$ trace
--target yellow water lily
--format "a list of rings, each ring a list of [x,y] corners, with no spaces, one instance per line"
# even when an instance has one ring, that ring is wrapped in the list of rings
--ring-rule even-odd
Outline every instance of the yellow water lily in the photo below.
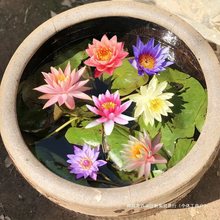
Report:
[[[135,107],[134,117],[137,118],[141,115],[143,115],[143,119],[145,124],[148,125],[149,123],[153,126],[154,124],[155,119],[161,123],[162,119],[161,115],[166,116],[168,116],[168,113],[172,113],[172,110],[169,108],[173,106],[172,102],[166,101],[170,99],[171,99],[174,94],[172,93],[163,93],[163,92],[167,86],[168,83],[164,81],[165,82],[158,82],[158,79],[154,76],[151,80],[148,85],[140,87],[140,93],[135,94],[131,96],[130,97],[131,100],[136,103],[136,109]]]

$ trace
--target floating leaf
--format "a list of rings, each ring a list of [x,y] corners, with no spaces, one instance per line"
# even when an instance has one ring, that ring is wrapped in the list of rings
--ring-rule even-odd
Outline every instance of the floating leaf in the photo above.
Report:
[[[204,89],[200,83],[194,78],[186,74],[179,71],[168,68],[167,70],[163,72],[158,76],[157,77],[159,81],[166,81],[170,83],[172,86],[172,83],[177,83],[183,87],[179,90],[179,94],[176,96],[174,96],[174,100],[175,99],[179,98],[180,105],[177,105],[176,100],[173,101],[174,104],[173,111],[176,115],[175,116],[175,120],[173,123],[175,127],[175,123],[181,124],[182,129],[183,128],[187,128],[189,126],[189,122],[192,122],[193,125],[195,125],[195,118],[197,117],[200,107],[203,105],[204,101],[205,96],[206,98],[206,93]]]
[[[170,168],[174,166],[181,160],[185,157],[185,156],[191,149],[195,143],[196,142],[192,139],[181,139],[177,140],[177,141],[173,155],[169,161],[168,166],[168,168]]]
[[[195,123],[196,127],[200,133],[201,131],[206,117],[207,109],[207,92],[206,95],[203,97],[200,98],[203,99],[203,104],[201,105],[197,115],[195,119]]]
[[[54,62],[56,66],[57,67],[61,67],[59,68],[64,69],[69,61],[72,67],[73,68],[78,68],[78,66],[83,62],[81,61],[85,60],[88,56],[85,51],[85,50],[88,46],[89,40],[86,40],[78,44],[73,46],[66,51],[67,50],[63,51],[62,50],[58,52],[56,56],[54,58]]]
[[[88,57],[87,53],[83,50],[84,51],[80,51],[78,52],[73,56],[67,60],[63,63],[58,66],[62,69],[66,69],[65,68],[67,65],[69,61],[71,66],[71,67],[75,69],[75,68],[79,68],[78,67],[82,62],[84,60]]]
[[[75,115],[80,118],[90,118],[95,116],[95,114],[89,110],[86,106],[87,105],[82,105],[84,106],[76,107],[71,113],[71,114]]]
[[[33,90],[35,87],[42,83],[42,79],[41,74],[33,74],[29,76],[19,85],[19,86],[17,98],[17,108],[18,122],[21,129],[23,131],[30,133],[36,133],[40,132],[45,131],[53,124],[52,111],[50,110],[46,111],[42,109],[43,104],[42,100],[38,100],[39,93]]]
[[[146,126],[143,120],[143,116],[140,116],[138,120],[138,124],[139,122],[141,132],[146,131],[147,131],[151,138],[155,137],[159,132],[161,128],[162,124],[156,121],[154,125],[155,126],[152,126],[149,124]]]
[[[172,126],[171,123],[168,122],[164,127],[161,127],[161,133],[162,137],[161,141],[164,145],[164,148],[169,155],[170,156],[172,156],[173,152],[174,152],[176,143],[179,138],[189,138],[193,137],[194,133],[194,126],[191,126],[190,123],[188,128],[176,127],[170,127]],[[178,124],[177,125],[178,127]]]
[[[109,155],[112,161],[119,167],[121,167],[122,166],[121,153],[120,153],[123,148],[123,144],[126,144],[128,141],[129,137],[129,130],[128,128],[116,125],[114,128],[114,129],[110,136],[107,136],[107,143],[109,146],[110,150]]]
[[[207,95],[204,89],[198,81],[194,78],[186,74],[176,70],[173,70],[169,68],[157,78],[161,81],[168,81],[172,86],[172,83],[177,83],[182,86],[180,86],[178,94],[174,96],[174,100],[173,102],[175,105],[173,109],[174,114],[174,118],[171,119],[171,122],[167,122],[161,129],[162,135],[162,140],[166,149],[172,153],[174,152],[176,141],[180,138],[189,138],[194,136],[195,127],[197,120],[200,125],[200,129],[204,122],[205,117],[204,116],[204,110],[202,116],[200,110],[201,109],[205,109],[206,103],[204,103],[204,98],[205,100]],[[175,100],[178,96],[181,104],[178,109],[178,104]],[[202,108],[203,104],[205,106]]]
[[[152,172],[154,177],[156,177],[164,173],[164,171],[160,170],[153,170]]]
[[[33,90],[33,89],[41,84],[45,83],[44,82],[41,74],[32,74],[28,76],[28,78],[23,81],[19,86],[19,95],[27,107],[31,109],[41,109],[43,101],[37,98],[39,97],[39,92]]]
[[[22,101],[20,102],[18,101],[17,111],[18,117],[18,122],[21,129],[23,131],[30,133],[36,133],[47,130],[52,124],[53,122],[52,118],[50,116],[50,112],[44,111],[40,109],[29,109]]]
[[[97,126],[92,128],[86,129],[83,127],[80,128],[74,127],[69,128],[66,133],[65,136],[69,143],[79,145],[83,146],[82,145],[85,143],[92,146],[97,146],[101,144],[102,142],[102,130],[101,125]]]
[[[133,183],[133,182],[138,180],[138,176],[137,172],[133,171],[134,172],[127,172],[118,170],[117,173],[121,179],[122,180],[128,182]]]
[[[164,144],[164,149],[169,156],[172,156],[178,139],[183,138],[193,138],[195,130],[195,125],[200,132],[205,119],[206,110],[207,106],[207,93],[198,81],[194,78],[186,74],[179,71],[168,68],[163,72],[159,75],[156,76],[160,82],[167,81],[169,84],[166,91],[172,92],[176,95],[169,101],[175,105],[172,108],[173,113],[167,117],[163,117],[163,123],[155,122],[154,126],[148,125],[147,127],[144,123],[142,117],[139,118],[139,123],[141,130],[146,130],[152,138],[159,132],[161,132],[162,136],[161,142]]]
[[[114,72],[112,78],[113,82],[112,85],[112,89],[117,90],[119,90],[121,96],[127,95],[129,94],[140,87],[148,82],[148,78],[150,78],[146,75],[142,76],[139,76],[136,69],[129,63],[128,59],[125,59],[123,62],[122,66],[118,67]]]

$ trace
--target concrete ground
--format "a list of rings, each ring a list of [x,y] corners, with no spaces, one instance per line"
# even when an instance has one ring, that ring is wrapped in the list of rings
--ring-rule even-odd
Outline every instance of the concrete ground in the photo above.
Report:
[[[81,220],[90,219],[89,217],[80,215],[57,206],[42,196],[28,184],[11,163],[9,159],[6,151],[2,142],[0,142],[0,220],[71,220],[76,219]],[[40,24],[55,14],[81,4],[92,2],[91,0],[16,0],[0,0],[0,76],[1,78],[8,62],[15,50],[25,37]],[[161,219],[166,220],[178,219],[182,220],[186,219],[211,220],[215,220],[220,219],[220,153],[216,159],[213,165],[201,180],[195,189],[185,198],[180,203],[180,207],[189,204],[192,206],[199,203],[199,207],[168,209],[160,212],[148,218],[150,220],[157,220]]]

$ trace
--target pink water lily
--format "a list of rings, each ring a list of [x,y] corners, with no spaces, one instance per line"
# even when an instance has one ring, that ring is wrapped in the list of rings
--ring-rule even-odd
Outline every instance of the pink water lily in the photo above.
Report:
[[[42,73],[45,79],[46,84],[33,89],[46,94],[39,97],[39,99],[44,99],[48,100],[44,106],[43,108],[46,108],[56,103],[58,103],[60,107],[61,105],[65,104],[67,108],[72,109],[76,108],[75,107],[75,102],[74,98],[84,99],[88,100],[92,100],[91,99],[87,94],[83,93],[85,91],[89,89],[89,87],[84,86],[88,81],[89,80],[85,80],[79,81],[85,70],[85,67],[84,67],[77,71],[75,69],[71,71],[71,67],[69,62],[64,71],[64,73],[61,68],[57,69],[51,66],[51,72],[47,73],[43,72]]]
[[[158,154],[158,152],[161,148],[163,145],[160,141],[161,138],[159,134],[151,141],[150,137],[149,136],[145,131],[143,134],[139,132],[139,138],[136,138],[132,136],[129,136],[129,140],[127,144],[124,145],[124,150],[121,152],[122,156],[124,162],[123,169],[127,171],[134,171],[134,170],[138,171],[138,176],[139,178],[143,176],[144,175],[147,180],[151,170],[151,164],[167,163],[167,161],[165,158]]]
[[[89,48],[85,50],[90,58],[85,61],[84,63],[89,66],[96,67],[95,73],[95,77],[99,77],[100,76],[105,72],[111,75],[112,75],[114,70],[118,67],[122,65],[122,61],[128,54],[128,52],[124,51],[124,44],[121,42],[117,42],[117,37],[116,35],[114,36],[109,40],[107,36],[105,34],[100,41],[93,39],[93,45],[89,44]]]
[[[107,90],[105,94],[100,94],[97,99],[97,97],[93,96],[92,98],[96,107],[95,107],[88,105],[87,106],[88,109],[101,117],[90,123],[86,126],[86,128],[90,128],[98,125],[102,123],[104,124],[104,130],[106,135],[110,135],[112,132],[114,127],[114,123],[119,123],[117,124],[126,125],[130,121],[135,119],[126,115],[122,114],[131,104],[133,102],[129,101],[128,101],[122,104],[120,98],[119,93],[117,90],[116,92],[112,94]]]

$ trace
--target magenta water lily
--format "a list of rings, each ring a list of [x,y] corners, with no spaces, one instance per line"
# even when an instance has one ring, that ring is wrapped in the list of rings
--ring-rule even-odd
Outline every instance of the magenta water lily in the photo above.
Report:
[[[82,149],[76,146],[74,146],[74,154],[69,154],[66,156],[70,159],[66,161],[71,165],[69,166],[70,172],[76,174],[76,178],[78,179],[83,177],[83,178],[87,179],[86,178],[90,177],[95,180],[97,179],[97,172],[99,171],[99,167],[100,167],[106,164],[107,162],[103,160],[98,160],[99,153],[99,147],[93,148],[86,144],[84,144]]]
[[[133,46],[134,58],[135,59],[130,59],[130,62],[134,68],[138,70],[138,74],[141,75],[146,74],[150,75],[154,75],[158,73],[159,72],[164,71],[166,67],[170,66],[170,65],[174,63],[170,61],[166,61],[169,55],[169,48],[167,47],[162,47],[160,43],[158,43],[155,47],[154,44],[154,38],[152,38],[145,44],[143,43],[139,37],[138,36],[136,46]]]
[[[45,137],[40,145],[36,152],[43,163],[60,176],[73,182],[92,187],[111,187],[126,186],[150,179],[162,174],[181,160],[193,146],[197,139],[205,119],[207,104],[207,93],[200,83],[189,75],[169,67],[173,62],[169,60],[169,47],[156,44],[153,37],[145,45],[138,36],[136,46],[133,46],[133,52],[128,53],[132,48],[128,41],[131,36],[124,41],[118,36],[109,37],[105,34],[97,39],[88,39],[81,50],[77,47],[72,57],[60,64],[58,60],[53,62],[57,65],[42,73],[37,73],[38,83],[43,80],[47,83],[41,86],[36,83],[34,104],[27,99],[27,92],[21,88],[21,96],[18,100],[18,106],[23,100],[22,112],[29,104],[32,108],[22,115],[21,125],[27,123],[23,130],[26,134],[32,129],[33,137],[41,137],[46,133]],[[48,149],[44,141],[52,140],[53,147]],[[26,82],[28,86],[33,85],[32,79]],[[36,91],[43,93],[38,100]],[[36,102],[38,108],[33,112]],[[74,153],[70,153],[73,145]],[[69,49],[66,57],[70,56]],[[56,152],[63,152],[57,156]],[[59,139],[64,140],[60,144]]]
[[[101,117],[90,123],[86,126],[86,128],[90,128],[98,125],[102,123],[104,124],[104,130],[106,135],[110,135],[112,133],[114,126],[115,123],[119,124],[124,125],[128,124],[128,122],[134,120],[134,118],[126,115],[122,114],[131,105],[131,101],[128,101],[122,104],[120,98],[119,92],[117,91],[113,94],[112,94],[107,90],[105,94],[100,94],[98,98],[94,96],[92,98],[94,103],[96,107],[91,107],[93,106],[87,105],[88,109]]]

